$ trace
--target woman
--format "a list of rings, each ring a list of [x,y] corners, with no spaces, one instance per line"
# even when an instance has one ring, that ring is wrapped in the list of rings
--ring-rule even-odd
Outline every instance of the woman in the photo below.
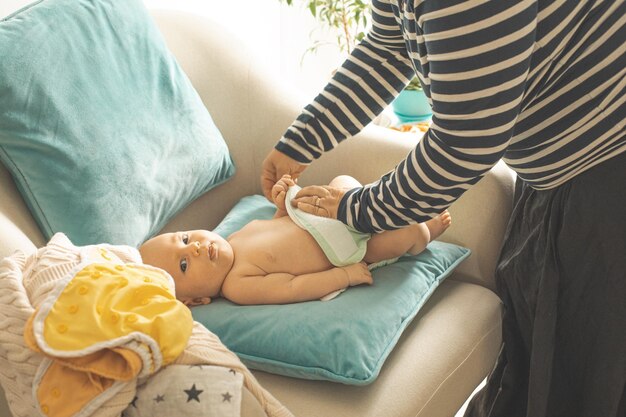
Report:
[[[300,175],[309,163],[359,131],[387,106],[416,72],[433,107],[432,127],[406,159],[377,182],[348,191],[318,186],[304,187],[295,200],[301,209],[323,216],[335,217],[363,232],[390,230],[425,221],[443,211],[502,158],[518,175],[516,201],[496,272],[498,292],[504,304],[503,349],[484,389],[472,399],[466,417],[625,416],[626,354],[626,220],[626,97],[626,3],[622,1],[571,1],[419,2],[373,0],[372,5],[372,29],[323,90],[290,127],[265,160],[261,177],[265,195],[283,174]]]

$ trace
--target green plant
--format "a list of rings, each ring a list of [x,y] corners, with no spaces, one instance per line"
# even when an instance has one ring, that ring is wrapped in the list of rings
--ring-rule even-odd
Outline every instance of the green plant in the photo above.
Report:
[[[414,76],[407,86],[406,85],[405,90],[414,91],[421,91],[422,89],[421,83],[420,82],[417,76]]]
[[[336,44],[341,52],[351,53],[354,48],[364,37],[368,22],[370,6],[369,0],[302,0],[315,19],[319,21],[323,29],[329,29],[335,33],[336,37]],[[313,39],[313,45],[307,49],[306,53],[311,52],[315,52],[320,46],[331,43],[318,39]],[[293,5],[293,0],[278,0],[289,5]]]

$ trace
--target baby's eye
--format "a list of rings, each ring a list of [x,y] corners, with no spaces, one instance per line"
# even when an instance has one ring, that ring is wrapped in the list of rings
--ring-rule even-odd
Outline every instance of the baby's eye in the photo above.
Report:
[[[187,269],[188,263],[186,258],[182,258],[180,262],[180,268],[183,273],[185,273]]]
[[[186,233],[184,233],[182,237],[182,241],[184,244],[188,244],[189,240],[188,234]]]

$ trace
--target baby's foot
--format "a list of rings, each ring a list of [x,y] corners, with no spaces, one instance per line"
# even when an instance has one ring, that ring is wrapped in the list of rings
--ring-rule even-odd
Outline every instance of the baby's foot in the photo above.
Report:
[[[434,240],[442,234],[451,224],[451,216],[447,209],[439,215],[429,220],[425,223],[430,232],[430,241]]]
[[[411,226],[415,233],[415,242],[411,248],[406,252],[412,255],[416,255],[422,252],[427,247],[428,243],[441,235],[451,224],[451,217],[449,212],[446,210],[436,217],[429,220],[428,221]]]

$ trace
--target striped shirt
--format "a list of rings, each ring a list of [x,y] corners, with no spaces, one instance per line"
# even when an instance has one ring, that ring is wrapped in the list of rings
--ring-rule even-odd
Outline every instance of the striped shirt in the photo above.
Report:
[[[414,75],[418,75],[433,111],[431,128],[402,162],[378,181],[347,193],[340,204],[338,218],[359,230],[373,232],[398,228],[411,223],[424,221],[445,209],[502,158],[526,183],[539,190],[554,188],[580,173],[626,150],[626,5],[625,1],[568,1],[528,0],[466,1],[372,0],[372,29],[323,90],[288,129],[275,148],[302,163],[309,163],[364,127],[394,99]]]

